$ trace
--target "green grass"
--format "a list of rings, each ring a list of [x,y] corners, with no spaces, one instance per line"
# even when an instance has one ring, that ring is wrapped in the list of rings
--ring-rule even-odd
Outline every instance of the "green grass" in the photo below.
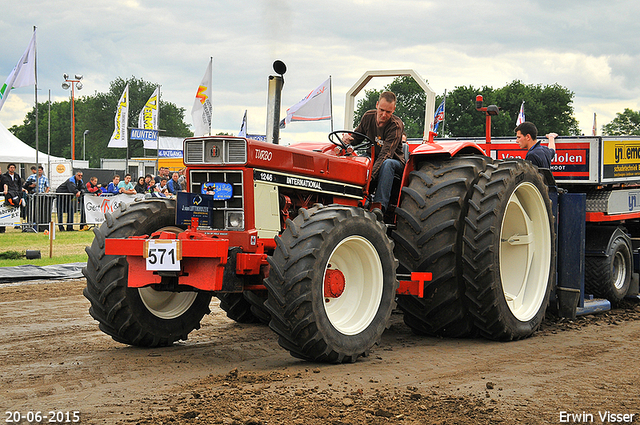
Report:
[[[23,255],[25,254],[26,250],[39,250],[42,258],[38,259],[29,260],[24,257],[17,259],[0,259],[0,267],[15,266],[29,264],[40,266],[80,262],[87,262],[87,257],[84,248],[92,243],[94,235],[92,231],[60,232],[56,230],[56,238],[53,242],[52,249],[52,258],[49,258],[50,252],[50,247],[49,236],[42,233],[24,233],[19,230],[11,228],[7,228],[5,233],[0,233],[0,253],[11,251],[17,251]]]

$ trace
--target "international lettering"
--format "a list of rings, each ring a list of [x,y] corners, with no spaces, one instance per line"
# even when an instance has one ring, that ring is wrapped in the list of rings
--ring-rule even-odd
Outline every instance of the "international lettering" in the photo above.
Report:
[[[288,176],[286,184],[298,187],[303,187],[315,189],[319,190],[323,190],[322,189],[320,182],[292,177]]]

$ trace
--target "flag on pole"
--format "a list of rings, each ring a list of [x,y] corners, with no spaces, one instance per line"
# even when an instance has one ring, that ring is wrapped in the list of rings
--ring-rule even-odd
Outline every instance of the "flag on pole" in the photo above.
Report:
[[[203,78],[197,90],[192,111],[192,116],[194,127],[194,136],[202,136],[210,134],[211,130],[212,112],[211,92],[212,78],[212,58],[211,58]]]
[[[437,133],[438,127],[440,123],[444,121],[445,115],[445,105],[446,97],[441,103],[437,109],[434,116],[433,127],[433,131]]]
[[[35,63],[36,60],[35,55],[36,31],[35,28],[29,45],[17,64],[7,78],[5,82],[0,88],[0,110],[1,110],[11,90],[15,88],[25,87],[36,83]]]
[[[115,128],[107,147],[112,148],[128,148],[127,140],[128,126],[129,85],[128,82],[118,102],[115,118]]]
[[[525,117],[524,106],[525,101],[522,101],[521,108],[520,108],[516,123],[516,127],[517,126],[526,121]]]
[[[241,126],[241,128],[238,134],[238,137],[247,137],[247,110],[245,110]]]
[[[284,120],[286,125],[293,121],[312,121],[327,120],[331,119],[331,107],[330,84],[330,77],[306,96],[299,102],[287,110],[287,114]]]
[[[138,124],[138,128],[149,130],[158,130],[158,116],[159,108],[160,86],[158,86],[146,103],[139,115]],[[148,139],[144,139],[143,142],[144,149],[157,149],[157,140]]]
[[[594,118],[592,130],[592,135],[595,136],[597,135],[597,127],[596,118],[596,114],[594,111]]]

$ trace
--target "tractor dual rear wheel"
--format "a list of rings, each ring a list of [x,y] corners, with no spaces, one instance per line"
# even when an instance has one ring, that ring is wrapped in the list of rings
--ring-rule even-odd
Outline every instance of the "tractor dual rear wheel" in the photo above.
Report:
[[[476,155],[459,157],[443,160],[429,160],[410,173],[407,186],[403,188],[400,207],[396,209],[397,227],[392,236],[396,243],[394,252],[404,272],[422,271],[432,272],[433,280],[424,284],[424,298],[408,295],[398,295],[398,307],[403,311],[405,323],[417,334],[451,337],[465,337],[474,335],[473,320],[467,310],[464,297],[465,287],[462,277],[461,249],[464,218],[468,208],[467,203],[472,187],[491,158]]]
[[[140,202],[135,202],[112,214],[107,213],[105,222],[99,227],[94,229],[95,238],[91,246],[85,249],[88,255],[87,264],[82,271],[88,282],[82,294],[92,303],[89,311],[92,317],[98,321],[100,329],[118,342],[143,347],[167,346],[178,340],[185,340],[191,331],[199,328],[202,317],[210,312],[209,305],[212,295],[206,292],[194,291],[175,292],[167,291],[158,291],[149,286],[140,288],[128,288],[128,263],[125,256],[105,255],[105,238],[125,238],[131,236],[149,235],[155,231],[162,230],[178,233],[183,230],[174,226],[175,214],[175,201],[158,199],[153,199]]]
[[[279,344],[296,357],[312,361],[335,363],[354,362],[360,356],[368,354],[388,325],[398,285],[395,273],[397,262],[393,254],[393,242],[387,237],[385,225],[377,220],[375,215],[361,208],[336,205],[327,206],[317,205],[309,209],[302,208],[295,220],[287,220],[287,229],[276,239],[277,249],[269,259],[270,275],[265,281],[268,291],[268,298],[265,305],[271,314],[270,326],[279,336]]]
[[[555,231],[553,214],[547,188],[537,168],[527,161],[515,160],[489,164],[474,187],[464,228],[463,261],[463,271],[469,308],[474,317],[475,325],[485,337],[496,340],[518,340],[529,336],[537,330],[543,319],[549,300],[555,268]]]

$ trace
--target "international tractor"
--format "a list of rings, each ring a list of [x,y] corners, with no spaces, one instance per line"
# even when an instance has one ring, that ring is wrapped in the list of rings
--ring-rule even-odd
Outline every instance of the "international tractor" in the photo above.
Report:
[[[278,145],[278,123],[284,67],[281,63],[276,76],[270,76],[267,134],[273,143],[238,137],[216,136],[186,138],[184,145],[188,190],[175,200],[152,198],[122,206],[97,229],[83,272],[88,281],[84,293],[91,303],[90,313],[99,323],[100,329],[120,343],[146,347],[168,346],[198,328],[214,296],[230,318],[239,322],[264,322],[279,335],[279,344],[296,357],[316,362],[352,362],[371,351],[388,325],[395,305],[402,311],[405,323],[417,334],[451,337],[483,336],[495,340],[516,340],[528,337],[539,328],[550,302],[573,315],[585,292],[557,282],[557,190],[552,174],[518,158],[491,158],[490,119],[499,109],[477,101],[477,109],[488,116],[487,140],[433,140],[433,132],[427,142],[410,146],[403,175],[397,181],[392,203],[386,214],[372,209],[371,140],[365,138],[361,147],[342,144],[341,131],[330,133],[328,141]],[[596,252],[601,264],[631,263],[632,248],[627,233],[610,224],[599,239],[613,239],[622,253]],[[433,116],[434,93],[427,92],[426,118]],[[348,97],[348,115],[345,128],[349,128],[353,99]],[[617,268],[628,288],[631,274]],[[357,89],[361,89],[371,75],[365,74]],[[613,288],[621,285],[617,275],[611,279]],[[568,275],[579,276],[578,269]]]

